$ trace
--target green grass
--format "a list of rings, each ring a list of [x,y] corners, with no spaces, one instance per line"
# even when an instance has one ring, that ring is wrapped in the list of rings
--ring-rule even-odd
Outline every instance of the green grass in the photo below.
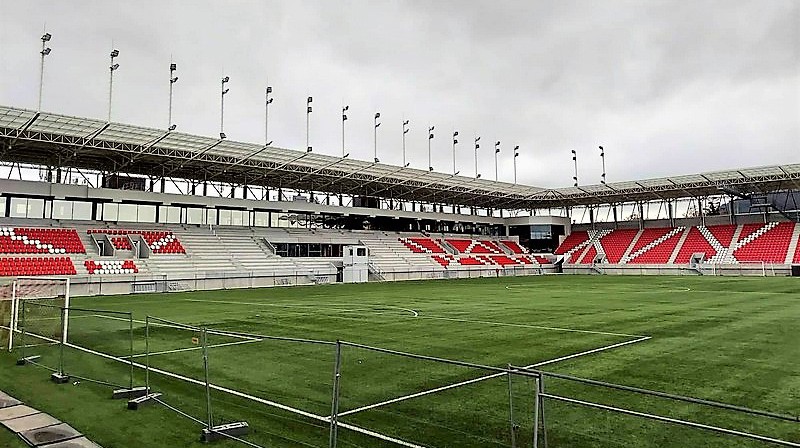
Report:
[[[647,336],[648,340],[547,365],[545,370],[691,396],[792,415],[800,415],[800,338],[797,328],[800,305],[797,279],[786,278],[629,277],[547,276],[541,277],[319,286],[73,299],[72,306],[131,313],[137,321],[149,316],[221,330],[328,341],[340,340],[492,366],[528,365]],[[0,355],[0,389],[72,424],[105,447],[128,446],[131,440],[154,447],[196,446],[200,425],[161,406],[126,412],[122,402],[110,400],[110,387],[85,381],[61,387],[48,382],[45,368],[12,366],[17,353]],[[429,447],[510,447],[508,379],[504,376],[342,417],[340,421]],[[209,334],[209,352],[211,383],[322,416],[330,414],[335,346],[270,340],[242,343],[240,338]],[[765,444],[561,403],[546,403],[550,447],[759,447]],[[343,346],[340,412],[433,388],[484,376],[488,372]],[[800,425],[549,379],[545,386],[550,393],[787,439],[800,442]],[[328,428],[325,423],[220,391],[211,392],[215,423],[246,419],[251,425],[250,441],[269,447],[328,446]],[[70,312],[70,342],[119,357],[130,354],[131,332],[124,315],[74,311]],[[150,357],[151,366],[202,381],[203,359],[193,339],[201,336],[196,330],[150,325],[150,352],[183,350]],[[26,350],[43,356],[42,363],[56,368],[62,358],[66,373],[117,385],[130,383],[130,367],[74,350],[44,345]],[[204,387],[152,373],[151,382],[168,403],[195,417],[205,419]],[[519,447],[532,445],[533,381],[515,376],[511,384]],[[339,447],[397,446],[340,427]],[[133,352],[145,352],[144,326],[136,321],[133,331]],[[39,312],[36,328],[57,333],[58,321]],[[143,370],[134,370],[134,384],[143,384]]]

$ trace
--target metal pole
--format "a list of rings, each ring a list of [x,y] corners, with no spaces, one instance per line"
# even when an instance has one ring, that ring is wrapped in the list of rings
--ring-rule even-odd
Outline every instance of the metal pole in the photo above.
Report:
[[[66,336],[64,335],[60,338],[59,362],[59,372],[63,377],[64,373],[64,347],[66,342],[64,337]],[[61,325],[62,333],[64,326],[65,320],[66,315],[65,308],[60,308],[61,316]]]
[[[346,112],[349,110],[349,105],[347,105],[342,108],[342,157],[344,157],[346,153],[345,136],[345,122],[348,120]]]
[[[178,78],[173,76],[176,69],[176,64],[170,62],[170,68],[169,91],[169,97],[168,120],[168,129],[171,130],[173,129],[172,117],[173,99],[173,85],[177,80]]]
[[[208,357],[208,350],[207,331],[206,327],[202,327],[201,332],[202,340],[204,373],[205,377],[206,399],[208,426],[209,432],[213,427],[213,416],[211,403],[210,386],[209,374]]]
[[[267,146],[271,143],[269,139],[268,132],[269,115],[268,110],[269,112],[269,106],[273,100],[273,99],[268,96],[272,93],[272,86],[266,86],[265,99],[265,146]]]
[[[44,64],[45,60],[45,56],[50,53],[50,48],[46,48],[46,43],[50,40],[51,36],[49,33],[45,33],[41,38],[42,42],[41,58],[40,73],[39,93],[38,102],[37,112],[41,111],[42,100],[43,84]]]
[[[603,146],[599,146],[599,148],[601,152],[600,157],[601,155],[602,165],[602,178],[601,183],[605,185],[606,183],[606,174],[605,159],[604,148]]]
[[[377,130],[381,123],[377,122],[380,117],[380,113],[376,111],[374,123],[374,162],[378,164],[379,160],[377,156]]]
[[[109,96],[108,99],[108,117],[107,121],[111,122],[112,103],[113,85],[113,74],[115,70],[119,67],[118,64],[114,64],[114,59],[119,55],[119,51],[115,49],[111,51],[110,57],[111,63],[109,68],[110,68]]]
[[[150,330],[150,317],[148,314],[145,321],[145,383],[146,391],[149,395],[150,391],[150,348],[149,344]]]
[[[479,173],[478,172],[478,153],[480,137],[476,137],[475,140],[474,154],[475,170],[475,177],[476,179],[480,177]]]
[[[498,179],[498,155],[500,151],[500,141],[496,141],[495,146],[494,160],[495,174],[495,180],[497,183]]]
[[[539,431],[540,409],[540,402],[541,398],[539,394],[539,378],[534,378],[534,415],[533,438],[533,448],[538,448]]]
[[[542,396],[545,392],[544,381],[544,376],[540,376],[538,383],[538,393],[540,401],[539,406],[540,413],[541,417],[542,431],[542,437],[544,448],[548,448],[547,432],[546,425],[545,413],[544,404],[544,397]]]
[[[514,150],[513,159],[514,180],[514,183],[516,186],[517,182],[517,158],[519,155],[518,151],[519,147],[520,146],[515,146]]]
[[[306,152],[310,151],[310,116],[312,109],[311,103],[313,102],[313,97],[308,96],[307,100],[306,127]]]
[[[406,127],[409,125],[409,120],[404,120],[403,123],[402,147],[403,165],[404,166],[406,166],[406,135],[409,131],[410,130]]]
[[[129,331],[130,345],[129,349],[130,351],[129,355],[130,373],[129,390],[133,390],[134,376],[134,337],[133,314],[128,312],[129,318]]]
[[[456,165],[456,146],[458,142],[457,138],[456,138],[458,135],[458,131],[454,131],[453,136],[453,172],[455,176],[457,172]]]
[[[511,438],[511,447],[516,448],[516,425],[514,419],[513,392],[512,373],[511,368],[511,364],[507,364],[508,370],[507,374],[508,384],[509,413],[510,426]]]
[[[341,343],[338,339],[336,342],[334,371],[333,381],[332,404],[330,422],[329,448],[336,448],[337,444],[339,396],[339,392],[341,372]]]
[[[435,127],[430,125],[429,129],[428,146],[428,161],[429,171],[433,171],[431,153],[431,142],[434,137],[433,131]]]
[[[577,154],[575,150],[572,150],[572,156],[574,164],[574,174],[573,178],[574,182],[574,186],[577,187],[578,185],[578,173],[577,158]]]

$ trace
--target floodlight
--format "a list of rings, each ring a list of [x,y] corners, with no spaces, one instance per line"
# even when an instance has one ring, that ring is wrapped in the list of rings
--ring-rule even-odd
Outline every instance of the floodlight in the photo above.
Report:
[[[170,69],[171,71],[175,71],[176,69],[176,65],[175,63],[171,63],[170,65]]]
[[[177,126],[176,124],[171,124],[173,125],[170,125],[168,129],[169,131],[173,131],[175,130]]]
[[[51,40],[52,35],[49,33],[45,33],[41,38],[41,39],[43,42],[47,42]]]
[[[49,55],[51,53],[51,49],[49,47],[42,50],[41,53],[44,56]]]
[[[230,89],[224,89],[222,92],[223,95],[228,93]]]
[[[229,78],[228,76],[224,76],[226,77],[222,78],[222,83],[226,83],[229,82]]]
[[[114,71],[118,69],[119,68],[119,64],[113,64],[110,68],[111,71]]]
[[[376,119],[380,118],[380,113],[378,112],[376,113],[374,118]]]
[[[270,142],[267,142],[265,146],[269,146],[272,145],[273,141],[268,141]]]
[[[118,57],[119,53],[120,52],[116,49],[113,49],[110,55],[113,58]]]
[[[219,133],[220,139],[226,139],[226,134],[224,132],[221,132]]]
[[[266,91],[267,94],[272,93],[273,89],[272,86],[267,86]]]

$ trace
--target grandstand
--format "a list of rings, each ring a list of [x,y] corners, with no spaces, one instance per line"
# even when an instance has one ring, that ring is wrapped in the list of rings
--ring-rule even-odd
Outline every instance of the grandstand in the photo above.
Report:
[[[361,245],[369,249],[369,281],[565,273],[791,274],[791,266],[800,262],[798,208],[794,200],[800,169],[797,164],[556,189],[505,183],[263,146],[102,121],[0,106],[0,154],[10,177],[0,182],[0,268],[4,275],[73,275],[74,294],[99,290],[85,285],[102,282],[101,293],[119,293],[342,282],[343,247]],[[728,214],[704,213],[703,203],[714,198],[728,205]],[[693,217],[676,217],[679,202],[698,203]],[[640,210],[633,219],[618,220],[618,212],[629,205]],[[664,207],[665,213],[649,220],[643,205]],[[38,170],[42,181],[32,182],[21,173]],[[600,209],[613,210],[614,220],[600,221]],[[751,205],[745,213],[734,210],[744,201]],[[223,185],[230,185],[230,194],[222,194]],[[109,159],[116,171],[105,171]],[[168,191],[167,182],[179,191]],[[783,205],[775,198],[783,193]]]

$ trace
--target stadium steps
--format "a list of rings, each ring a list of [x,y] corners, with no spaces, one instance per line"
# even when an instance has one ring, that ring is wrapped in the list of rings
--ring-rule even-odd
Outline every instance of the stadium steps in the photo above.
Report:
[[[633,249],[636,245],[638,241],[641,237],[644,232],[644,229],[640,229],[633,238],[623,254],[621,260],[628,260]]]
[[[667,264],[674,264],[674,263],[682,249],[684,244],[688,237],[692,227],[688,227],[684,229],[684,230],[680,237],[680,238],[669,259]]]
[[[621,263],[624,264],[635,260],[639,257],[661,245],[685,230],[684,226],[683,227],[674,228],[668,231],[663,235],[648,243],[631,254],[627,259],[623,259]],[[674,248],[670,253],[674,252]]]
[[[733,252],[736,244],[742,232],[743,226],[736,226],[732,239],[727,246],[721,242],[717,240],[713,233],[709,232],[713,236],[714,241],[710,240],[709,241],[717,250],[717,254],[710,258],[708,262],[715,263],[732,263],[736,261],[733,258]],[[715,240],[720,246],[718,249],[714,242]]]
[[[786,264],[790,264],[794,262],[800,262],[800,247],[797,242],[800,241],[800,223],[795,223],[794,228],[785,261]]]
[[[601,239],[613,231],[611,230],[590,230],[588,233],[589,237],[583,250],[578,258],[573,264],[590,264],[594,261],[592,260],[585,261],[584,259],[588,253],[593,252],[592,258],[596,257],[599,254],[605,257],[605,253],[600,242]],[[598,250],[598,246],[600,246]]]

